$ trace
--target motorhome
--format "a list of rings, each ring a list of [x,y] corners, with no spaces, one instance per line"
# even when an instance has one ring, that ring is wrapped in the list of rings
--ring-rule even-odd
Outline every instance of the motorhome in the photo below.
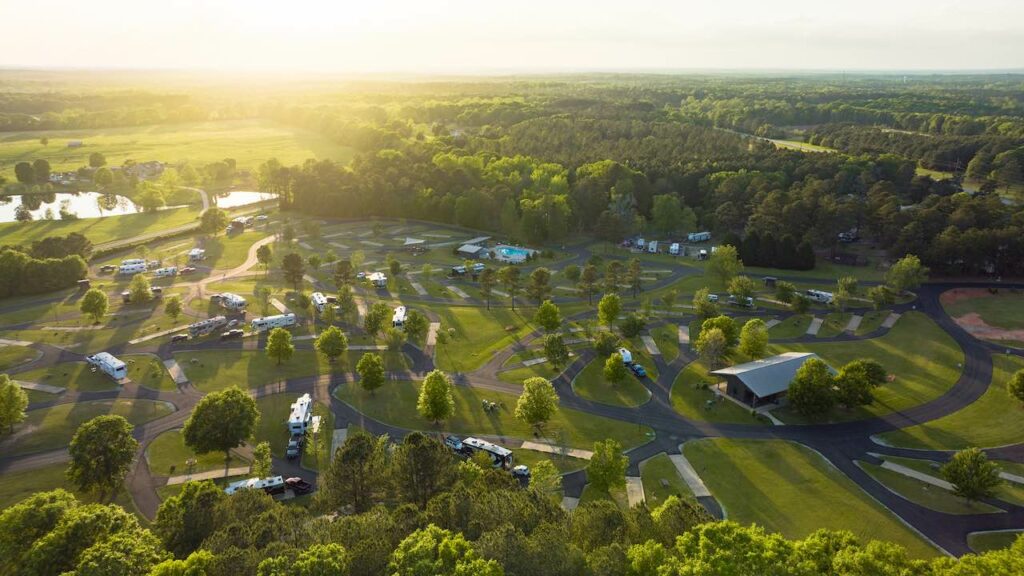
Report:
[[[244,297],[231,293],[225,293],[216,294],[214,299],[218,301],[221,307],[229,310],[236,311],[244,310],[247,305],[247,301]]]
[[[672,255],[676,255],[674,256],[680,255],[680,244],[678,243],[672,243],[669,248],[669,254]]]
[[[467,272],[467,268],[463,265],[459,265],[451,267],[450,275],[454,277],[455,276],[464,276]]]
[[[623,363],[627,365],[632,364],[633,360],[631,352],[627,349],[623,347],[618,349],[618,352],[622,358]]]
[[[804,296],[815,302],[830,304],[833,300],[833,294],[829,292],[811,289],[807,289]]]
[[[485,264],[481,263],[476,263],[472,265],[472,270],[474,274],[478,274],[484,271],[486,267]]]
[[[642,238],[638,238],[635,243],[635,247],[640,250],[644,250],[646,245],[645,240]]]
[[[387,287],[388,279],[386,275],[380,272],[375,272],[368,275],[368,278],[374,287],[383,288]]]
[[[256,318],[251,321],[251,330],[254,332],[261,332],[277,328],[283,328],[296,325],[296,317],[292,312],[287,314],[283,314],[271,316]]]
[[[120,266],[132,266],[141,264],[145,266],[146,262],[144,259],[126,259],[121,261]]]
[[[708,260],[709,256],[707,250],[703,249],[702,249],[698,252],[697,256],[697,260]]]
[[[118,381],[127,377],[127,364],[106,352],[101,352],[94,355],[85,357],[87,362],[112,378]]]
[[[271,495],[284,492],[286,487],[284,479],[281,475],[262,479],[260,478],[252,478],[233,482],[227,485],[224,490],[226,494],[231,495],[240,490],[252,489],[257,490],[261,490]]]
[[[658,253],[658,241],[654,240],[653,240],[648,243],[648,252],[653,254],[654,253]]]
[[[315,292],[311,294],[311,301],[313,306],[318,314],[323,314],[328,302],[327,297],[323,293],[319,292]]]
[[[483,440],[471,437],[460,439],[454,436],[447,436],[444,442],[451,450],[464,457],[471,457],[475,454],[481,452],[490,456],[493,466],[507,470],[513,469],[514,455],[511,450]]]
[[[229,323],[225,316],[216,316],[189,325],[188,328],[189,335],[193,338],[206,335],[218,330]]]
[[[118,268],[118,274],[123,275],[132,275],[145,272],[147,268],[145,263],[140,263],[136,264],[132,264],[122,265]]]
[[[392,326],[397,328],[403,327],[406,319],[406,306],[399,306],[395,308],[392,321]]]
[[[313,411],[312,400],[309,394],[307,393],[299,397],[295,403],[291,404],[290,408],[290,412],[287,423],[289,432],[293,434],[304,434],[312,423]]]
[[[177,267],[171,266],[172,267],[159,268],[152,273],[157,277],[172,277],[177,275],[178,271]]]
[[[188,254],[188,258],[189,262],[197,262],[201,261],[205,259],[205,250],[198,248],[192,248]]]
[[[688,233],[687,237],[687,241],[692,243],[699,242],[705,242],[711,240],[711,232],[697,232],[695,233]]]

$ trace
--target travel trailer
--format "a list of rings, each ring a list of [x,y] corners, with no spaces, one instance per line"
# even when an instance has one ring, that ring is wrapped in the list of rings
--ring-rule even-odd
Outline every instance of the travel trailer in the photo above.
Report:
[[[253,319],[250,323],[252,332],[261,332],[277,328],[282,328],[294,326],[296,322],[295,314],[290,313],[257,318]]]

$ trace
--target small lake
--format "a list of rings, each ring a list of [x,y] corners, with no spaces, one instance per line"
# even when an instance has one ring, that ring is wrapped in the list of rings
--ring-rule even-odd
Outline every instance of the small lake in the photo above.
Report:
[[[81,218],[91,218],[138,213],[142,210],[126,197],[114,194],[103,194],[96,192],[86,192],[70,193],[63,192],[59,193],[0,196],[0,222],[14,222],[17,208],[24,205],[35,220],[45,219],[49,210],[54,220],[59,220],[61,209],[74,214]]]
[[[211,194],[211,203],[215,203],[219,208],[233,208],[274,199],[278,196],[272,193],[252,191],[233,191],[222,194]]]

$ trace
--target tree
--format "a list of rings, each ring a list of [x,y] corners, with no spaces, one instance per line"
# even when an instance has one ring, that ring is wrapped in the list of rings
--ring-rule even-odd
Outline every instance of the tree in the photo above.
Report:
[[[810,308],[810,300],[802,295],[797,294],[792,297],[790,304],[790,310],[796,314],[806,314]]]
[[[329,304],[325,306],[321,315],[321,319],[325,325],[329,326],[333,326],[337,319],[337,310],[336,305]]]
[[[144,211],[149,212],[158,210],[166,205],[166,199],[164,193],[163,188],[154,182],[145,181],[138,184],[135,198],[135,202],[142,207]]]
[[[563,268],[562,273],[566,280],[570,282],[575,284],[580,280],[581,276],[581,270],[579,266],[574,264],[568,264]]]
[[[520,283],[520,269],[510,265],[504,267],[499,270],[498,275],[499,280],[509,295],[511,302],[511,308],[515,310],[515,299],[521,288]]]
[[[292,336],[290,332],[283,328],[279,327],[271,330],[268,336],[266,347],[266,353],[268,357],[274,359],[278,366],[284,361],[289,360],[293,355],[295,348],[292,342]]]
[[[743,262],[739,259],[736,248],[734,246],[726,244],[718,247],[712,254],[707,266],[707,274],[718,279],[722,285],[728,285],[733,278],[742,272],[744,267]]]
[[[874,398],[872,392],[873,388],[882,384],[885,380],[885,371],[877,362],[869,360],[856,360],[848,363],[841,368],[835,380],[837,402],[849,408],[871,404]]]
[[[138,273],[133,276],[129,284],[128,290],[130,294],[130,300],[134,303],[141,303],[148,302],[152,297],[151,285],[146,275],[142,273]]]
[[[550,460],[544,459],[531,466],[531,471],[529,488],[538,493],[546,496],[550,496],[559,493],[562,488],[562,475]]]
[[[517,401],[514,414],[516,418],[529,425],[539,432],[543,427],[555,414],[558,408],[559,398],[553,386],[549,380],[539,377],[527,378],[523,383],[523,391]]]
[[[273,252],[271,246],[268,244],[263,244],[257,248],[256,255],[257,261],[265,268],[265,274],[269,273],[269,266],[272,262],[273,258]]]
[[[836,292],[844,292],[850,295],[856,295],[859,288],[857,278],[852,276],[843,276],[838,279],[837,282]]]
[[[581,297],[586,297],[588,301],[588,305],[592,305],[592,298],[597,293],[598,281],[598,274],[596,266],[589,264],[584,267],[577,287]]]
[[[713,369],[719,366],[728,349],[727,340],[721,328],[713,327],[708,329],[702,329],[695,344],[696,350],[708,367]]]
[[[485,300],[488,311],[489,310],[490,302],[494,288],[498,281],[497,274],[493,268],[485,268],[481,274],[479,280],[480,291],[481,295]]]
[[[230,456],[230,450],[242,445],[244,441],[253,436],[259,417],[259,413],[255,400],[248,394],[235,385],[224,390],[208,394],[199,401],[192,413],[185,422],[182,433],[186,445],[197,454],[224,452],[226,467]]]
[[[165,300],[164,307],[165,314],[167,314],[175,323],[184,309],[179,295],[173,295]]]
[[[550,283],[551,273],[547,268],[539,267],[532,271],[529,277],[530,282],[527,288],[527,293],[538,305],[550,297],[551,289]]]
[[[323,489],[317,497],[320,503],[329,509],[339,509],[345,506],[352,506],[356,513],[361,513],[370,509],[376,499],[384,494],[388,481],[386,468],[389,446],[386,435],[376,438],[361,430],[348,436],[332,457],[329,467],[323,476]]]
[[[406,334],[411,341],[420,341],[427,335],[429,328],[429,320],[424,314],[414,310],[409,310],[405,321],[404,328]]]
[[[728,287],[729,293],[741,300],[753,296],[757,288],[756,283],[749,276],[734,276],[730,281]]]
[[[610,331],[599,331],[594,338],[594,347],[596,352],[601,356],[606,358],[614,353],[618,349],[620,342],[620,338]]]
[[[323,262],[322,258],[316,254],[312,254],[307,258],[307,262],[310,268],[314,271],[318,270],[322,266]]]
[[[927,279],[929,271],[927,267],[923,266],[919,258],[916,255],[910,254],[897,261],[886,273],[886,284],[899,293],[916,288]]]
[[[879,310],[883,307],[891,304],[895,301],[891,289],[886,286],[880,285],[878,286],[874,286],[868,289],[866,294],[868,298],[872,303],[874,309]]]
[[[622,355],[617,352],[610,355],[605,362],[603,369],[603,375],[606,380],[614,385],[618,385],[625,381],[628,376],[628,371],[623,361]]]
[[[832,408],[836,400],[834,390],[835,380],[828,367],[821,359],[811,358],[804,362],[797,372],[786,394],[789,401],[800,414],[809,417],[819,417],[828,413]]]
[[[701,326],[702,331],[708,330],[713,328],[717,328],[721,330],[726,339],[726,344],[728,348],[734,348],[739,342],[740,334],[740,330],[733,318],[724,315],[720,315],[715,317],[704,320]]]
[[[218,232],[225,230],[229,221],[228,214],[222,209],[216,207],[212,207],[204,211],[200,219],[200,229],[202,232],[216,236]]]
[[[357,316],[358,311],[358,307],[351,287],[347,285],[342,285],[339,290],[337,296],[337,307],[340,314],[343,319],[351,319]]]
[[[272,468],[271,448],[269,442],[264,441],[257,444],[253,450],[253,457],[250,469],[250,474],[255,477],[262,478],[266,478],[271,476]]]
[[[454,533],[432,524],[414,532],[405,538],[393,552],[388,564],[387,573],[392,576],[431,576],[435,575],[478,576],[503,576],[504,572],[496,560],[483,560],[461,533]]]
[[[32,167],[35,180],[36,183],[42,184],[48,182],[50,177],[51,169],[49,162],[45,159],[40,158],[33,161]]]
[[[373,395],[376,389],[380,388],[385,382],[385,369],[383,359],[379,354],[368,352],[362,355],[356,366],[356,370],[359,375],[361,387]]]
[[[23,161],[15,164],[15,175],[18,182],[25,184],[31,184],[35,183],[35,174],[31,164]]]
[[[449,449],[439,441],[419,432],[413,432],[408,434],[394,450],[389,475],[393,480],[398,493],[404,500],[415,504],[423,509],[434,495],[450,487],[450,482],[455,474],[454,460]]]
[[[351,285],[354,279],[354,268],[350,259],[344,259],[336,261],[333,276],[335,284],[339,287]]]
[[[109,301],[105,292],[96,288],[90,288],[83,296],[79,307],[81,312],[91,317],[94,323],[99,323],[102,318],[106,315],[109,307]]]
[[[351,560],[347,550],[341,545],[334,543],[315,544],[300,552],[293,558],[291,554],[266,558],[258,565],[257,576],[349,576]]]
[[[614,293],[610,293],[604,295],[600,301],[598,307],[598,314],[599,322],[611,329],[614,324],[618,319],[621,309],[621,303],[619,295]]]
[[[537,309],[534,316],[534,322],[541,327],[545,332],[550,333],[555,332],[562,325],[562,320],[559,308],[550,300],[545,300]]]
[[[285,280],[289,283],[297,290],[303,279],[305,272],[305,264],[301,256],[296,253],[292,252],[285,255],[282,262],[282,268]]]
[[[334,363],[337,358],[345,354],[348,346],[348,341],[346,336],[340,329],[335,326],[331,325],[320,334],[316,339],[314,344],[317,351],[327,357],[330,363]]]
[[[221,488],[216,486],[211,480],[198,482],[194,481],[186,482],[179,493],[166,498],[158,509],[152,530],[161,540],[166,548],[176,556],[182,558],[188,556],[197,550],[202,543],[214,530],[217,519],[211,511],[227,497]],[[200,576],[205,572],[200,572],[195,575]]]
[[[96,492],[101,500],[113,495],[121,485],[130,467],[139,445],[132,435],[133,427],[124,417],[117,415],[101,415],[81,424],[69,444],[70,463],[66,473],[69,480],[82,492]]]
[[[642,266],[639,258],[634,257],[630,260],[627,271],[627,281],[632,291],[633,297],[636,298],[642,290]]]
[[[133,574],[146,574],[155,566],[169,557],[159,541],[151,532],[140,529],[120,531],[107,538],[96,543],[84,550],[74,571],[75,576],[113,576]]]
[[[108,168],[104,167],[95,171],[93,175],[93,183],[100,189],[105,189],[113,183],[114,179],[113,172]]]
[[[618,294],[622,282],[623,264],[617,260],[613,260],[605,267],[604,292],[607,294]]]
[[[387,327],[384,332],[384,339],[388,350],[392,352],[396,352],[400,351],[406,340],[406,335],[404,331],[395,327]]]
[[[553,367],[558,368],[562,367],[568,362],[569,356],[569,350],[560,334],[549,334],[544,337],[543,349],[546,359]]]
[[[978,500],[992,496],[995,490],[1002,482],[999,465],[989,461],[987,456],[980,448],[972,447],[957,452],[940,470],[943,477],[954,486],[954,494],[969,500]]]
[[[742,353],[754,359],[761,358],[765,355],[769,339],[769,335],[767,327],[763,320],[756,318],[746,322],[741,330],[739,348]]]
[[[387,304],[380,302],[375,302],[366,313],[364,317],[364,329],[371,338],[376,338],[377,334],[383,329],[391,311]]]
[[[439,370],[433,370],[426,377],[422,383],[417,403],[417,411],[425,419],[437,423],[449,419],[454,413],[455,402],[451,383],[448,377]]]
[[[0,373],[0,430],[6,430],[12,433],[14,425],[23,421],[26,417],[26,409],[29,403],[28,394],[5,373]]]
[[[702,288],[697,290],[692,301],[692,305],[697,316],[704,319],[714,317],[719,315],[719,308],[717,303],[712,301],[710,297],[710,292],[708,288]]]
[[[1017,370],[1010,379],[1007,385],[1007,388],[1010,394],[1020,402],[1024,403],[1024,370]]]
[[[674,306],[679,294],[678,290],[674,289],[670,289],[663,293],[661,297],[661,303],[665,306],[666,312],[670,313]]]
[[[402,271],[402,266],[401,262],[392,256],[393,255],[388,254],[386,260],[389,271],[394,278],[400,275]]]
[[[776,284],[775,296],[778,301],[785,303],[790,303],[796,293],[796,287],[793,283],[785,281],[777,281]]]
[[[670,194],[653,196],[653,206],[651,212],[651,226],[654,231],[665,236],[670,236],[681,231],[691,231],[696,228],[696,217],[691,208],[683,206],[677,196]]]
[[[613,488],[623,488],[626,483],[625,475],[628,464],[628,458],[623,454],[621,445],[612,438],[594,443],[593,455],[587,467],[587,479],[594,489],[600,492],[606,492]]]
[[[89,163],[89,166],[93,168],[99,168],[105,166],[107,162],[105,155],[100,152],[91,152],[88,159]]]

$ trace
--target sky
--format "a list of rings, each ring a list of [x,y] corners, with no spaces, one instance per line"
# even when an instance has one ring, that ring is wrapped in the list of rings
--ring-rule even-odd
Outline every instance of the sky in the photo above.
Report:
[[[596,71],[749,70],[959,70],[1024,68],[1024,1],[1020,0],[588,0],[509,0],[498,2],[482,0],[39,0],[27,1],[0,1],[0,20],[9,23],[0,34],[0,67],[191,69],[267,71],[386,73],[470,73]]]

